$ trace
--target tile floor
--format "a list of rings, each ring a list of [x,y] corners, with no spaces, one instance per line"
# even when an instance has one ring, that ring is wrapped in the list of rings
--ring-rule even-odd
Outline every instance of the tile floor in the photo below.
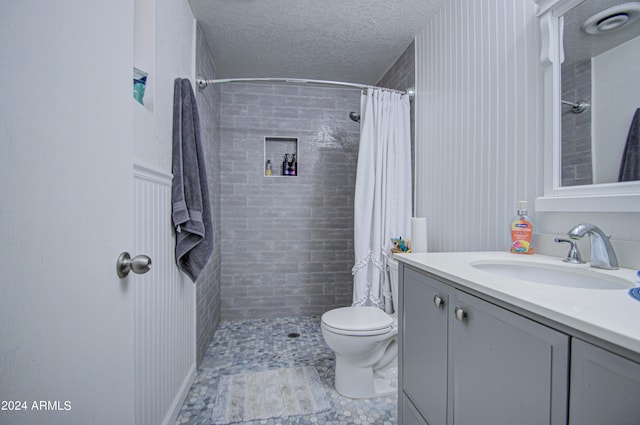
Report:
[[[331,409],[314,415],[301,416],[243,422],[242,425],[270,425],[303,424],[346,425],[354,424],[389,425],[396,424],[397,405],[395,396],[363,400],[354,400],[340,396],[333,387],[335,360],[334,354],[326,345],[321,334],[319,317],[295,317],[275,319],[240,320],[222,322],[211,341],[193,384],[177,419],[176,424],[209,425],[215,395],[219,377],[224,375],[295,366],[315,366],[331,401]],[[296,338],[287,337],[291,333],[301,334]]]

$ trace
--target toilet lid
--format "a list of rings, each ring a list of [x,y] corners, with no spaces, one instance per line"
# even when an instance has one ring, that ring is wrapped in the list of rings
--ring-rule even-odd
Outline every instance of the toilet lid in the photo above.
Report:
[[[392,328],[393,322],[393,318],[377,307],[369,306],[364,306],[360,307],[344,307],[331,310],[323,314],[322,321],[325,325],[333,329],[338,333],[369,335],[375,335],[387,332]]]

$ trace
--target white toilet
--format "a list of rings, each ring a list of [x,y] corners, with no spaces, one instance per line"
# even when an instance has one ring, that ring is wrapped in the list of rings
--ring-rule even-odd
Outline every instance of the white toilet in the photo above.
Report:
[[[393,394],[397,389],[397,285],[398,263],[392,259],[388,259],[389,272],[394,311],[393,315],[389,315],[377,307],[369,306],[339,308],[328,311],[322,315],[321,328],[323,336],[328,346],[334,351],[336,356],[335,379],[335,388],[342,395],[352,398],[373,398]]]

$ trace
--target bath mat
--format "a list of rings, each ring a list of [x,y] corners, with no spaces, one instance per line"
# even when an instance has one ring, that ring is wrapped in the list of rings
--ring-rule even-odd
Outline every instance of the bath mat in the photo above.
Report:
[[[330,408],[329,400],[315,368],[311,367],[295,367],[270,370],[254,373],[230,375],[221,377],[218,387],[216,398],[212,412],[212,423],[217,425],[272,418],[313,414]]]

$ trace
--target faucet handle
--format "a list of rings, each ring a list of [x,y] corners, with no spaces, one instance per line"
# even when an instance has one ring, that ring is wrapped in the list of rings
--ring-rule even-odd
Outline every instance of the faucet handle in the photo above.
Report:
[[[561,261],[573,264],[583,264],[586,262],[582,260],[581,254],[577,246],[576,241],[567,239],[562,239],[557,237],[553,240],[557,243],[570,243],[570,249],[568,253],[566,258]]]

